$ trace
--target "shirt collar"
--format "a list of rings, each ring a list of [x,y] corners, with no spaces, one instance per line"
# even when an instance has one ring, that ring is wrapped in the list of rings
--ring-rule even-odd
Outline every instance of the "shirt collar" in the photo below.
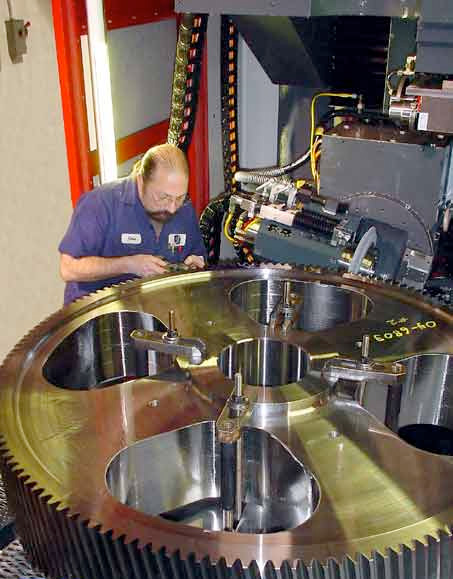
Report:
[[[124,182],[124,185],[121,194],[120,199],[124,204],[131,205],[135,205],[139,200],[137,183],[136,178],[132,177],[127,177]]]

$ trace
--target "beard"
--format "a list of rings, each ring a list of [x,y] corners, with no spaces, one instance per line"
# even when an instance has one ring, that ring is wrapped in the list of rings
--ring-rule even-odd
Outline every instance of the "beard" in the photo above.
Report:
[[[165,223],[172,219],[174,215],[173,213],[166,211],[147,211],[147,214],[149,218],[159,223]]]

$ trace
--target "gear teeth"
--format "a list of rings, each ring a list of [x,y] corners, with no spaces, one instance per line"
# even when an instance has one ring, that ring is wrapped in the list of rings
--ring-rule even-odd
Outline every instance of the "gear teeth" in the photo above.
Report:
[[[357,566],[355,562],[348,556],[344,558],[342,565],[342,573],[341,577],[345,579],[356,579],[359,577],[356,573],[356,568]]]
[[[103,529],[101,525],[80,518],[40,487],[15,460],[4,437],[0,437],[0,458],[10,508],[17,513],[17,528],[28,556],[37,569],[53,579],[69,578],[84,579],[451,579],[453,575],[453,541],[450,529],[439,530],[438,537],[426,536],[425,540],[416,540],[412,546],[402,545],[398,550],[388,549],[385,554],[374,552],[370,558],[360,553],[355,560],[347,556],[341,561],[330,559],[325,562],[284,561],[279,569],[270,561],[261,569],[255,560],[246,565],[237,560],[229,567],[224,559],[214,562],[207,557],[198,561],[193,554],[182,558],[179,552],[167,553],[165,549],[153,550],[151,545],[140,546],[137,541],[129,542],[125,536],[115,537],[113,531]],[[106,288],[81,298],[51,315],[24,336],[7,356],[0,368],[0,384],[6,368],[11,363],[18,365],[11,359],[57,325],[65,322],[98,299],[109,296],[112,288]],[[425,301],[451,314],[453,307],[412,288],[406,288],[398,283],[360,275],[353,277],[376,287],[397,286],[408,296],[418,295]],[[324,268],[293,267],[294,272],[307,272],[321,278],[326,273],[348,281],[348,277],[334,268]],[[238,266],[232,259],[207,269],[211,271],[234,269]],[[124,289],[140,280],[130,280],[111,287]]]
[[[329,576],[330,577],[332,577],[332,579],[342,579],[340,575],[340,568],[337,562],[333,559],[328,559],[327,564],[327,568]]]
[[[313,560],[309,568],[309,578],[312,579],[326,579],[323,567],[319,561],[315,560]]]
[[[33,488],[31,483],[13,473],[10,465],[6,469],[8,486],[15,485],[17,493],[11,493],[21,504],[24,515],[17,520],[18,528],[28,555],[36,569],[44,573],[51,579],[75,577],[79,579],[387,579],[430,578],[451,579],[451,533],[440,531],[439,538],[427,537],[426,542],[416,541],[412,547],[402,545],[399,553],[389,548],[385,555],[375,551],[369,559],[360,553],[355,561],[348,557],[341,562],[331,558],[324,564],[315,560],[308,565],[299,560],[292,566],[285,560],[278,570],[272,562],[267,562],[261,571],[255,560],[246,567],[237,559],[229,569],[223,558],[216,563],[207,557],[198,562],[192,554],[182,560],[179,551],[170,554],[163,548],[155,552],[149,544],[141,548],[137,541],[127,542],[124,536],[114,538],[112,531],[102,532],[100,526],[93,527],[76,515],[70,515],[67,509],[59,509],[58,503],[50,503],[51,497]]]
[[[386,575],[385,560],[384,556],[380,552],[374,551],[372,555],[372,567],[374,570],[374,574],[376,578],[382,579],[386,579]]]

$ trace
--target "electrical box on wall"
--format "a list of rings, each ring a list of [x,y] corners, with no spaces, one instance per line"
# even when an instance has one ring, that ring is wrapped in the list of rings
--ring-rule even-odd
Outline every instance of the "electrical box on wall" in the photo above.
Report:
[[[23,55],[27,53],[27,48],[26,41],[28,33],[28,28],[29,24],[20,19],[11,18],[5,22],[7,34],[8,49],[10,57],[13,63],[18,63],[23,62]]]

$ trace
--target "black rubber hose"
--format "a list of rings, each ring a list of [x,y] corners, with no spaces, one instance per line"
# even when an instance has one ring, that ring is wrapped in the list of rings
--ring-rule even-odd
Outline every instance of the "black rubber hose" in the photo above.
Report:
[[[310,158],[310,148],[301,156],[294,161],[288,164],[281,167],[268,167],[248,169],[244,169],[236,173],[235,179],[240,181],[236,175],[240,174],[242,176],[247,174],[256,175],[266,177],[268,178],[263,181],[258,182],[260,183],[264,182],[270,178],[275,177],[281,177],[295,170],[305,164]],[[242,182],[255,182],[253,181],[241,181]]]

